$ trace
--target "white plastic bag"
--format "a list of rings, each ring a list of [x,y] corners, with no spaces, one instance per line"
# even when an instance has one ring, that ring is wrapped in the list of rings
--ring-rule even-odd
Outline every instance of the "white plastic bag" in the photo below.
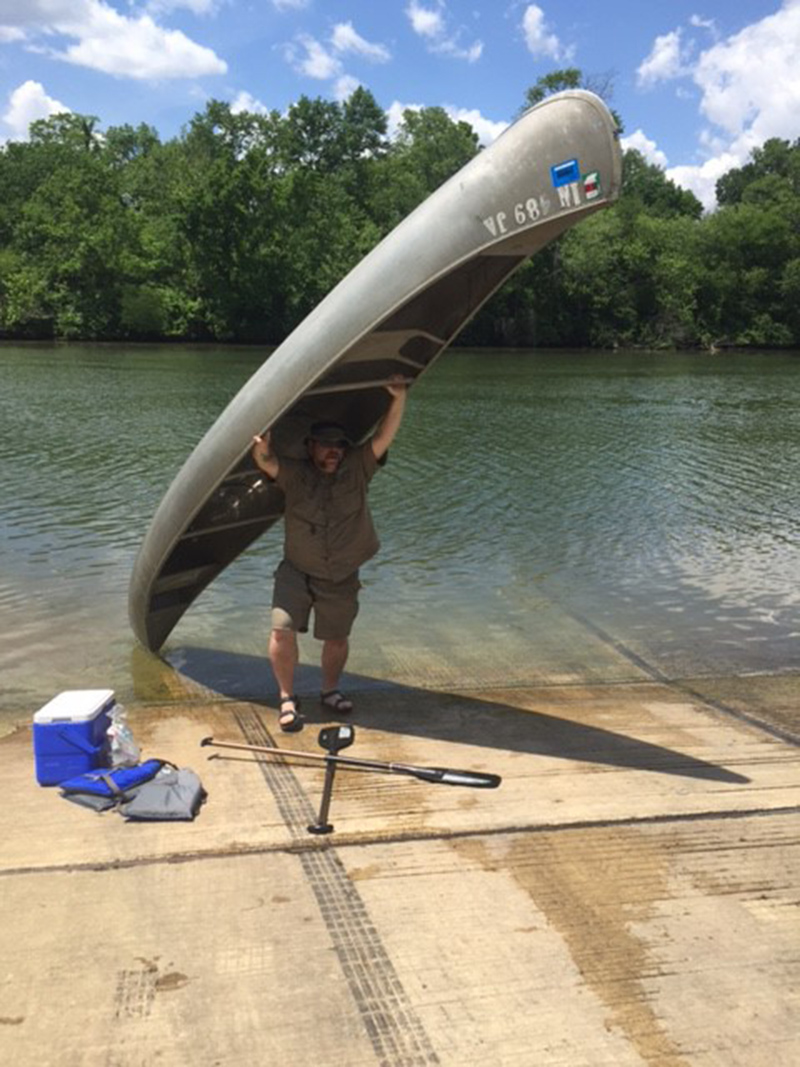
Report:
[[[112,768],[131,767],[139,764],[141,754],[140,749],[133,736],[127,722],[125,708],[119,704],[115,704],[110,713],[111,721],[107,731],[110,764]]]

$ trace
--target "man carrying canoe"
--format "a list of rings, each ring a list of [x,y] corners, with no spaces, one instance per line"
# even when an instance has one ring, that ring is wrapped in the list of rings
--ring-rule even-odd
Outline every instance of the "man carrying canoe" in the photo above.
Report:
[[[294,691],[294,675],[298,660],[297,633],[307,632],[310,613],[314,610],[314,636],[322,642],[321,660],[322,682],[320,697],[322,707],[341,715],[352,711],[352,703],[337,686],[348,657],[350,630],[358,611],[359,567],[378,552],[379,543],[367,502],[368,485],[395,437],[403,417],[407,390],[404,380],[398,376],[385,385],[392,402],[373,436],[361,446],[353,445],[343,427],[333,422],[314,423],[306,440],[308,457],[298,460],[280,457],[272,450],[270,432],[254,438],[252,453],[256,466],[275,482],[285,495],[284,557],[275,573],[269,655],[280,690],[279,728],[288,733],[302,729],[303,721]]]

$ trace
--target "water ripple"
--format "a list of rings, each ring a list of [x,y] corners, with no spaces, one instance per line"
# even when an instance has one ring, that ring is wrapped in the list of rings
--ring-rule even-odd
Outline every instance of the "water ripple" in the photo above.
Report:
[[[428,641],[444,652],[452,640],[473,647],[477,664],[498,654],[487,634],[525,635],[530,653],[546,648],[554,677],[574,669],[574,655],[552,630],[577,617],[591,617],[669,674],[800,666],[797,578],[798,568],[800,451],[794,401],[800,364],[794,356],[727,356],[725,362],[701,357],[541,353],[450,353],[414,390],[400,438],[370,493],[383,551],[364,571],[366,590],[362,627],[390,631],[387,640],[407,649]],[[6,346],[0,350],[4,387],[0,401],[0,460],[3,472],[3,508],[0,517],[0,694],[47,691],[99,664],[126,678],[132,642],[125,617],[127,585],[134,554],[161,495],[195,444],[261,359],[257,351]],[[181,634],[236,647],[250,647],[254,623],[266,625],[270,574],[280,554],[280,536],[274,535],[252,549],[207,592],[181,625]]]

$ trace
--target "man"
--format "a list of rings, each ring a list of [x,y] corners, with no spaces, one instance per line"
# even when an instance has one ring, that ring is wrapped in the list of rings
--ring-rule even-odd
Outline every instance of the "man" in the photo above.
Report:
[[[359,567],[377,552],[379,544],[367,503],[368,485],[401,425],[407,392],[403,379],[396,375],[386,387],[392,401],[374,436],[363,445],[355,448],[337,423],[314,423],[306,441],[308,456],[302,460],[280,458],[272,451],[270,433],[254,438],[252,454],[257,466],[281,488],[285,495],[285,528],[284,557],[275,573],[269,655],[280,690],[279,726],[285,733],[302,729],[303,721],[294,691],[294,675],[298,660],[297,633],[307,632],[310,613],[314,610],[314,636],[322,642],[321,662],[322,682],[320,697],[322,707],[341,715],[352,711],[353,704],[337,687],[348,657],[350,629],[358,611]]]

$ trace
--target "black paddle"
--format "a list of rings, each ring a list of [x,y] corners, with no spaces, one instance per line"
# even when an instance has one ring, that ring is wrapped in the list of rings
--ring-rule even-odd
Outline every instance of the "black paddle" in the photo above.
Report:
[[[201,746],[207,746],[259,753],[275,757],[284,757],[288,756],[326,763],[336,763],[346,767],[357,767],[410,776],[432,783],[479,788],[497,788],[502,780],[500,776],[487,773],[436,767],[422,767],[403,763],[389,762],[338,755],[338,750],[352,743],[354,732],[351,726],[338,727],[338,731],[349,731],[346,740],[333,732],[336,728],[321,731],[320,743],[331,751],[329,756],[275,747],[261,746],[219,741],[209,736],[200,741]],[[328,734],[325,741],[322,734]]]

